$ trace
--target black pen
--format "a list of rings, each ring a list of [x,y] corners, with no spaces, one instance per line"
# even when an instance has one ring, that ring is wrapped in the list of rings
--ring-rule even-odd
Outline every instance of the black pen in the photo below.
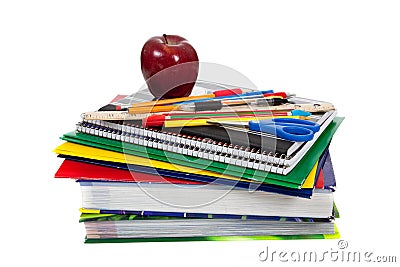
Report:
[[[289,101],[285,98],[257,98],[249,100],[248,99],[228,100],[207,101],[203,102],[196,102],[193,104],[183,105],[181,109],[184,110],[189,110],[193,109],[195,111],[219,110],[224,107],[233,106],[246,106],[244,105],[253,106],[253,105],[260,106],[275,106],[285,104]]]

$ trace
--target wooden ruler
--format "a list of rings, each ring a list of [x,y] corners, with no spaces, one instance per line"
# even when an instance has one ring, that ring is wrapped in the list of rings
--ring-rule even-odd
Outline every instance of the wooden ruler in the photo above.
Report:
[[[268,108],[262,107],[249,106],[241,107],[223,108],[217,111],[239,112],[244,111],[266,111],[264,112],[273,111],[283,111],[300,110],[313,113],[318,112],[326,112],[331,110],[335,110],[334,106],[330,103],[324,102],[317,102],[319,103],[296,104],[287,104],[276,106],[268,106]],[[87,112],[82,114],[81,117],[86,120],[141,120],[148,117],[150,114],[148,113],[136,114],[132,114],[127,111],[96,111],[92,112]],[[157,113],[152,113],[153,114]]]
[[[87,120],[111,120],[109,121],[116,120],[141,120],[149,116],[149,114],[131,114],[127,111],[96,111],[92,112],[86,112],[82,114],[81,115],[82,119]]]

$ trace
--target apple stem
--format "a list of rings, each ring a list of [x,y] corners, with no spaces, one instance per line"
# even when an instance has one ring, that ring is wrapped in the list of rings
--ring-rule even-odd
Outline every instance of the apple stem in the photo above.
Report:
[[[166,33],[165,35],[164,33],[163,36],[165,40],[166,44],[168,44],[167,37]]]

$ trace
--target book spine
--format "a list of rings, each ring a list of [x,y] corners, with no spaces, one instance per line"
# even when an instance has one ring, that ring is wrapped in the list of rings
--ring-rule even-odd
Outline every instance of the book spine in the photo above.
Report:
[[[85,120],[77,124],[76,131],[84,133],[107,138],[142,146],[149,147],[185,155],[187,155],[234,165],[249,168],[277,173],[283,172],[283,170],[287,165],[287,158],[285,154],[281,154],[253,149],[220,142],[219,143],[212,140],[155,130],[151,130],[140,126],[119,124],[100,120],[93,120],[87,121]]]

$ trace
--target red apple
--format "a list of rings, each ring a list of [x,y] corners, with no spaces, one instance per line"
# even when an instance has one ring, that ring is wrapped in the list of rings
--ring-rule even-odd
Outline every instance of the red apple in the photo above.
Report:
[[[169,98],[184,97],[190,95],[198,75],[199,67],[198,57],[195,50],[186,39],[176,35],[168,35],[164,34],[163,36],[158,36],[150,38],[144,45],[141,52],[141,68],[144,78],[151,93],[157,98]]]

